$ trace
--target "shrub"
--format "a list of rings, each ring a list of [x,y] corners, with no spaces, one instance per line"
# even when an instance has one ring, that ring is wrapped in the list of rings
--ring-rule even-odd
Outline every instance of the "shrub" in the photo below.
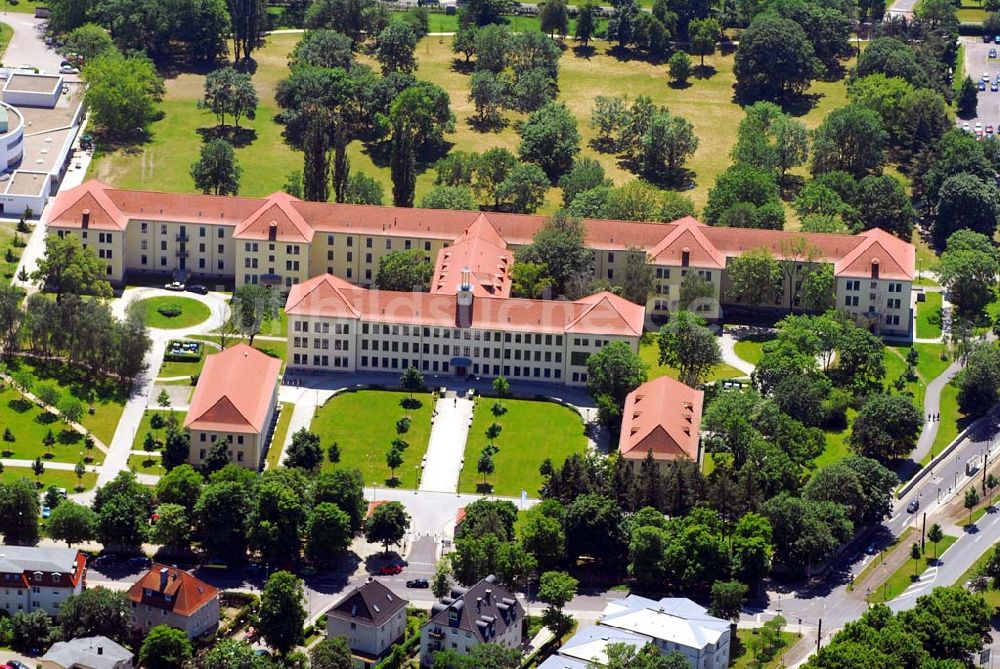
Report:
[[[12,431],[11,431],[9,427],[4,429],[3,440],[9,442],[15,442],[15,437]]]
[[[164,305],[157,308],[158,313],[167,318],[173,318],[181,315],[182,311],[180,307],[173,305]]]

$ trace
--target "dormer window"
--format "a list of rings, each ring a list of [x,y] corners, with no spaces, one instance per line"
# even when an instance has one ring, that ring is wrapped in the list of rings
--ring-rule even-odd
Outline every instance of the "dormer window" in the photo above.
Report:
[[[37,571],[33,574],[35,582],[36,581],[41,581],[43,576],[42,572],[38,571]]]
[[[875,280],[879,279],[879,263],[878,259],[873,259],[871,265],[871,279]]]
[[[681,255],[681,263],[682,267],[688,267],[690,259],[690,252],[688,248],[683,248]]]

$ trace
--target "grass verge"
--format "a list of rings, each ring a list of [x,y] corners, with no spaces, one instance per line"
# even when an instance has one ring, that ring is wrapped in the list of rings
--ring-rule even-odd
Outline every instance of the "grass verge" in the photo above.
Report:
[[[272,469],[278,467],[282,451],[282,447],[289,428],[291,418],[294,408],[294,403],[282,402],[280,405],[280,414],[272,436],[271,443],[266,458],[267,468]]]
[[[211,314],[210,310],[204,303],[188,297],[172,296],[157,296],[138,301],[133,306],[138,309],[142,309],[145,321],[149,327],[160,329],[177,329],[191,327],[207,320]]]
[[[890,601],[902,594],[917,580],[919,575],[937,563],[934,555],[940,556],[953,544],[957,541],[957,537],[947,534],[935,548],[928,543],[924,552],[919,560],[908,559],[867,595],[866,600],[873,603]],[[900,542],[895,551],[905,551],[908,557],[912,543]]]
[[[917,302],[916,334],[917,338],[936,338],[942,335],[941,321],[942,315],[942,294],[939,292],[927,292],[925,302]]]

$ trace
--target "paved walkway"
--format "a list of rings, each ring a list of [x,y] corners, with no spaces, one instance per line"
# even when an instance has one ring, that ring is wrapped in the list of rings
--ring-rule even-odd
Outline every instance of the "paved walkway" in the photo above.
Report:
[[[474,401],[462,397],[447,396],[437,399],[425,464],[419,490],[423,491],[444,492],[456,492],[464,459],[465,448],[474,409]]]
[[[723,332],[719,340],[719,344],[723,362],[739,370],[748,376],[754,371],[754,365],[738,356],[735,351],[735,345],[738,340],[730,332]]]
[[[293,403],[293,406],[289,426],[282,444],[278,445],[272,443],[271,448],[278,447],[282,450],[277,462],[281,464],[285,458],[287,449],[291,444],[293,434],[301,429],[309,429],[317,407],[323,405],[335,392],[282,385],[279,390],[279,402]]]

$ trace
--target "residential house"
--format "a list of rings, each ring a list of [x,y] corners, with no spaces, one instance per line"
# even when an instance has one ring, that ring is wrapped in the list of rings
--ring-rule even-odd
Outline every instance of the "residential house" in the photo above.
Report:
[[[127,649],[107,637],[101,636],[93,636],[74,639],[55,643],[38,662],[39,669],[133,669],[133,654]]]
[[[80,594],[85,586],[86,556],[77,549],[5,545],[0,547],[0,608],[9,615],[41,610],[57,618],[61,604],[69,597]]]
[[[406,609],[409,601],[400,597],[378,580],[371,579],[354,589],[327,611],[327,637],[345,636],[352,651],[365,667],[372,666],[398,641],[402,640],[406,630]]]
[[[154,564],[128,591],[132,613],[131,619],[133,628],[144,634],[154,627],[164,625],[183,630],[192,639],[215,630],[219,624],[220,602],[218,589],[202,581],[188,572],[160,564]]]

